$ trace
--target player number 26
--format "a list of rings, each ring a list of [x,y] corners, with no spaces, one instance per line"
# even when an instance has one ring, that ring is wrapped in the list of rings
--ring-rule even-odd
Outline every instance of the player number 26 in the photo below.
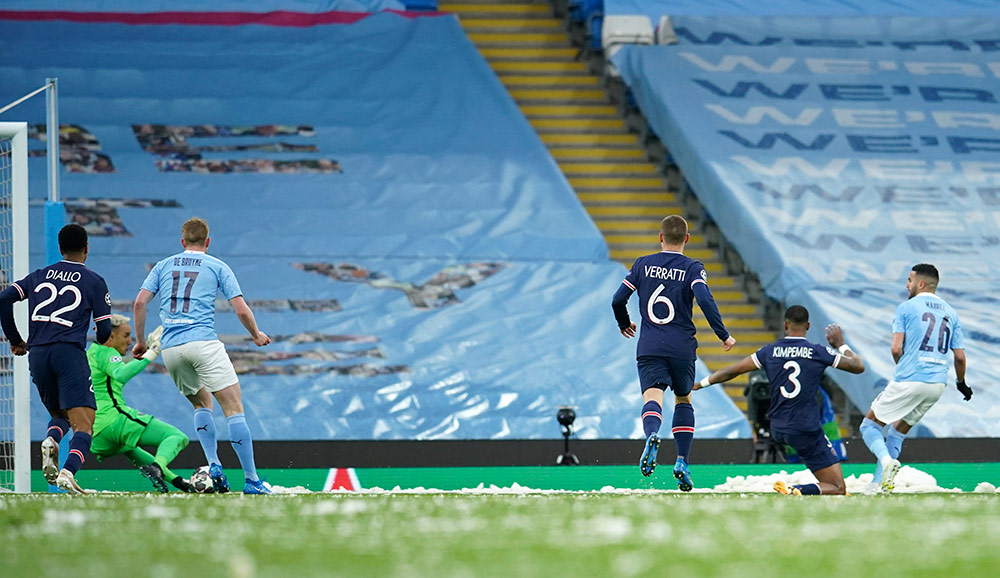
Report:
[[[670,323],[673,319],[675,314],[675,310],[674,306],[668,297],[661,294],[665,288],[664,284],[660,284],[650,297],[647,303],[647,315],[650,321],[656,324],[663,325]],[[667,307],[668,313],[665,318],[658,317],[654,312],[654,306],[658,304],[663,304]]]
[[[35,287],[34,291],[38,293],[44,290],[50,291],[50,295],[37,304],[31,314],[31,321],[50,322],[69,327],[73,327],[73,322],[59,317],[63,314],[73,310],[81,304],[82,300],[82,296],[78,288],[73,285],[66,285],[61,290],[51,283],[45,282]],[[43,314],[42,310],[58,298],[56,297],[67,293],[73,293],[74,300],[70,305],[59,308],[49,314]]]

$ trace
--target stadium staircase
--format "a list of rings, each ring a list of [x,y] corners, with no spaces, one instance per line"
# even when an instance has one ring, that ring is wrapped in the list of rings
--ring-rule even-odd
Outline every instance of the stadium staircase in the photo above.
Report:
[[[649,158],[639,136],[630,131],[617,106],[611,102],[599,76],[591,73],[579,50],[572,45],[565,22],[553,16],[552,6],[545,0],[526,1],[469,0],[439,4],[439,11],[455,13],[471,39],[499,77],[553,156],[608,243],[611,257],[628,268],[638,256],[657,251],[658,223],[667,213],[691,215],[674,184],[682,179],[665,179],[664,165]],[[696,313],[700,357],[712,371],[739,360],[775,338],[775,333],[766,329],[762,307],[752,301],[739,276],[731,275],[729,267],[696,219],[692,221],[693,235],[684,253],[703,262],[710,275],[710,285],[730,332],[737,338],[737,347],[724,353],[701,313]],[[726,384],[726,390],[742,410],[746,411],[745,377]]]

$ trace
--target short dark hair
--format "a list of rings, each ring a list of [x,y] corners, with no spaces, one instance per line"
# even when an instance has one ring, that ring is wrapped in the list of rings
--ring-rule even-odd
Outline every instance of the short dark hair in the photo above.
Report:
[[[939,273],[937,269],[934,265],[925,263],[916,264],[912,269],[912,271],[931,280],[936,284],[939,280]]]
[[[671,215],[666,217],[661,221],[660,232],[663,236],[665,242],[669,245],[679,245],[685,242],[688,232],[688,225],[684,218],[678,215]]]
[[[61,253],[65,254],[82,252],[86,248],[88,241],[88,236],[85,228],[78,224],[67,224],[59,231],[58,238],[59,249]]]
[[[806,325],[809,321],[809,314],[807,309],[800,305],[793,305],[786,310],[784,317],[785,321],[792,325],[801,327]]]

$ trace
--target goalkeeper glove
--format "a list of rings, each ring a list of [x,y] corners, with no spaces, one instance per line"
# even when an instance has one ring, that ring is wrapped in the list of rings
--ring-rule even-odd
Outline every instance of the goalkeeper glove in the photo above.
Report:
[[[142,358],[151,362],[161,353],[161,338],[163,331],[163,326],[161,325],[147,336],[147,351],[143,354]]]
[[[958,390],[964,397],[964,401],[969,401],[973,394],[973,390],[963,380],[957,382],[956,386]]]

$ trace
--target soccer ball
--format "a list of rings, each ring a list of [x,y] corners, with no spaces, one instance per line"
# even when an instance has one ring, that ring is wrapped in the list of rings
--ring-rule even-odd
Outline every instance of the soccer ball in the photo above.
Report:
[[[197,493],[214,493],[214,487],[213,482],[209,474],[209,466],[201,466],[195,470],[190,479],[190,483]]]

